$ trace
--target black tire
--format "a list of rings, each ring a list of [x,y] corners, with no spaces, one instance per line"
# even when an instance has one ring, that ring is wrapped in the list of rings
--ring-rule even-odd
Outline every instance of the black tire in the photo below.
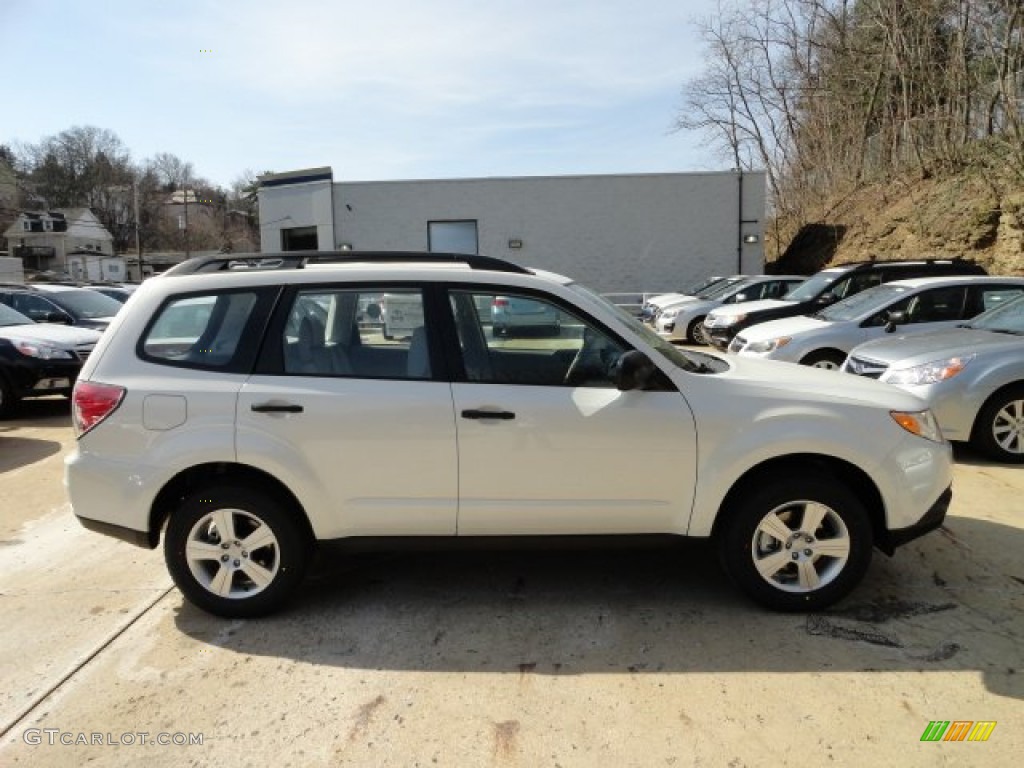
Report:
[[[6,418],[12,415],[16,411],[19,399],[15,394],[12,387],[8,384],[3,374],[0,374],[0,418]]]
[[[310,553],[310,539],[296,517],[300,513],[264,491],[226,484],[212,485],[185,498],[169,517],[164,543],[165,562],[174,582],[188,600],[204,611],[227,618],[249,618],[268,614],[280,608],[294,593],[302,581]],[[233,532],[230,541],[222,541],[217,518],[225,521],[224,514],[229,517]],[[186,555],[190,541],[195,549],[219,548],[213,557],[197,557]],[[258,574],[268,580],[262,586],[249,574]],[[259,546],[246,548],[246,541]]]
[[[780,611],[815,611],[829,606],[849,593],[862,579],[870,563],[873,543],[872,527],[863,503],[836,479],[820,475],[797,479],[773,479],[763,476],[756,486],[749,487],[735,504],[719,513],[727,516],[717,541],[723,567],[735,583],[748,597],[768,608]],[[803,531],[804,515],[808,513],[822,521],[813,531]],[[801,574],[810,575],[811,571],[821,584],[800,584]],[[766,533],[763,526],[774,528],[781,536]],[[837,554],[824,554],[825,549]]]
[[[1024,386],[1015,386],[995,393],[980,410],[973,426],[970,442],[976,448],[995,460],[1007,463],[1024,463]]]
[[[701,316],[691,321],[688,326],[686,334],[688,343],[696,345],[710,345],[710,340],[707,336],[703,324],[707,316]]]
[[[846,355],[840,351],[836,350],[827,349],[825,350],[818,350],[807,355],[800,361],[801,365],[831,370],[839,370],[845,361]]]

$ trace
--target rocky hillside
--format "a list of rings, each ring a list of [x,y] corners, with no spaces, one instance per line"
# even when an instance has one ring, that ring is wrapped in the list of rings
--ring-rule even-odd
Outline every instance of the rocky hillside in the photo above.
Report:
[[[942,177],[899,179],[865,185],[850,193],[824,203],[818,222],[801,227],[791,238],[780,222],[778,242],[765,244],[783,255],[768,269],[779,272],[812,272],[828,264],[883,258],[962,257],[984,264],[991,274],[1024,275],[1024,184],[1015,173],[978,169]]]

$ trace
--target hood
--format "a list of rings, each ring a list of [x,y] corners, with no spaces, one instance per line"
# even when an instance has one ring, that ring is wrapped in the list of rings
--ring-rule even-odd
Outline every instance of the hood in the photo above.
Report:
[[[818,402],[825,404],[842,402],[892,410],[911,412],[925,410],[928,406],[924,401],[908,392],[873,379],[784,362],[739,356],[728,356],[730,371],[718,375],[731,378],[743,384],[749,395],[763,394],[781,402],[788,400],[799,401],[802,405]]]
[[[796,317],[779,319],[757,324],[740,331],[740,335],[747,341],[762,341],[784,336],[794,336],[830,328],[832,323],[807,316],[798,316]],[[737,305],[742,307],[747,305]]]
[[[42,341],[63,348],[74,348],[79,346],[96,344],[101,335],[100,331],[87,328],[66,326],[58,324],[35,323],[0,327],[0,338]]]
[[[684,294],[675,293],[671,294],[666,294],[653,298],[648,302],[654,306],[663,309],[681,303],[696,300],[695,296]]]
[[[1020,352],[1024,347],[1024,337],[979,329],[955,328],[927,333],[894,336],[865,343],[851,350],[851,355],[866,358],[893,366],[898,363],[900,368],[926,363],[947,357],[980,353],[999,353],[1013,351]]]
[[[779,308],[795,306],[796,302],[785,301],[777,299],[765,299],[761,300],[748,302],[719,307],[712,311],[710,314],[716,316],[739,314],[748,314],[764,310],[770,310]]]
[[[708,311],[720,306],[720,302],[715,300],[697,299],[695,298],[690,301],[681,302],[665,307],[665,311],[676,310],[680,313],[687,313],[693,315]]]

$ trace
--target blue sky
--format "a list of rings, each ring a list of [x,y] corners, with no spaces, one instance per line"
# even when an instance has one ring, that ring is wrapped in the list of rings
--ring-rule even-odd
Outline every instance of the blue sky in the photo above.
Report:
[[[0,143],[34,142],[74,125],[94,125],[115,131],[138,161],[159,152],[171,152],[193,163],[198,174],[226,186],[246,169],[283,171],[322,165],[332,165],[336,181],[706,170],[729,167],[693,134],[671,132],[684,81],[700,69],[702,48],[691,20],[712,13],[718,0],[638,0],[630,4],[605,0],[376,0],[219,0],[162,2],[110,0],[0,0],[0,70],[7,73]]]

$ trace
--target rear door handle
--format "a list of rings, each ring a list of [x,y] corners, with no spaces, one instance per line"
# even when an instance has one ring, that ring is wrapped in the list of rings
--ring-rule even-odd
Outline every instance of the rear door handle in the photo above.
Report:
[[[482,410],[478,409],[470,409],[461,411],[461,417],[468,419],[484,419],[511,420],[515,419],[515,413],[506,411]]]
[[[304,410],[303,406],[295,404],[284,404],[262,403],[251,405],[251,411],[259,413],[274,413],[278,412],[285,413],[300,413]]]

